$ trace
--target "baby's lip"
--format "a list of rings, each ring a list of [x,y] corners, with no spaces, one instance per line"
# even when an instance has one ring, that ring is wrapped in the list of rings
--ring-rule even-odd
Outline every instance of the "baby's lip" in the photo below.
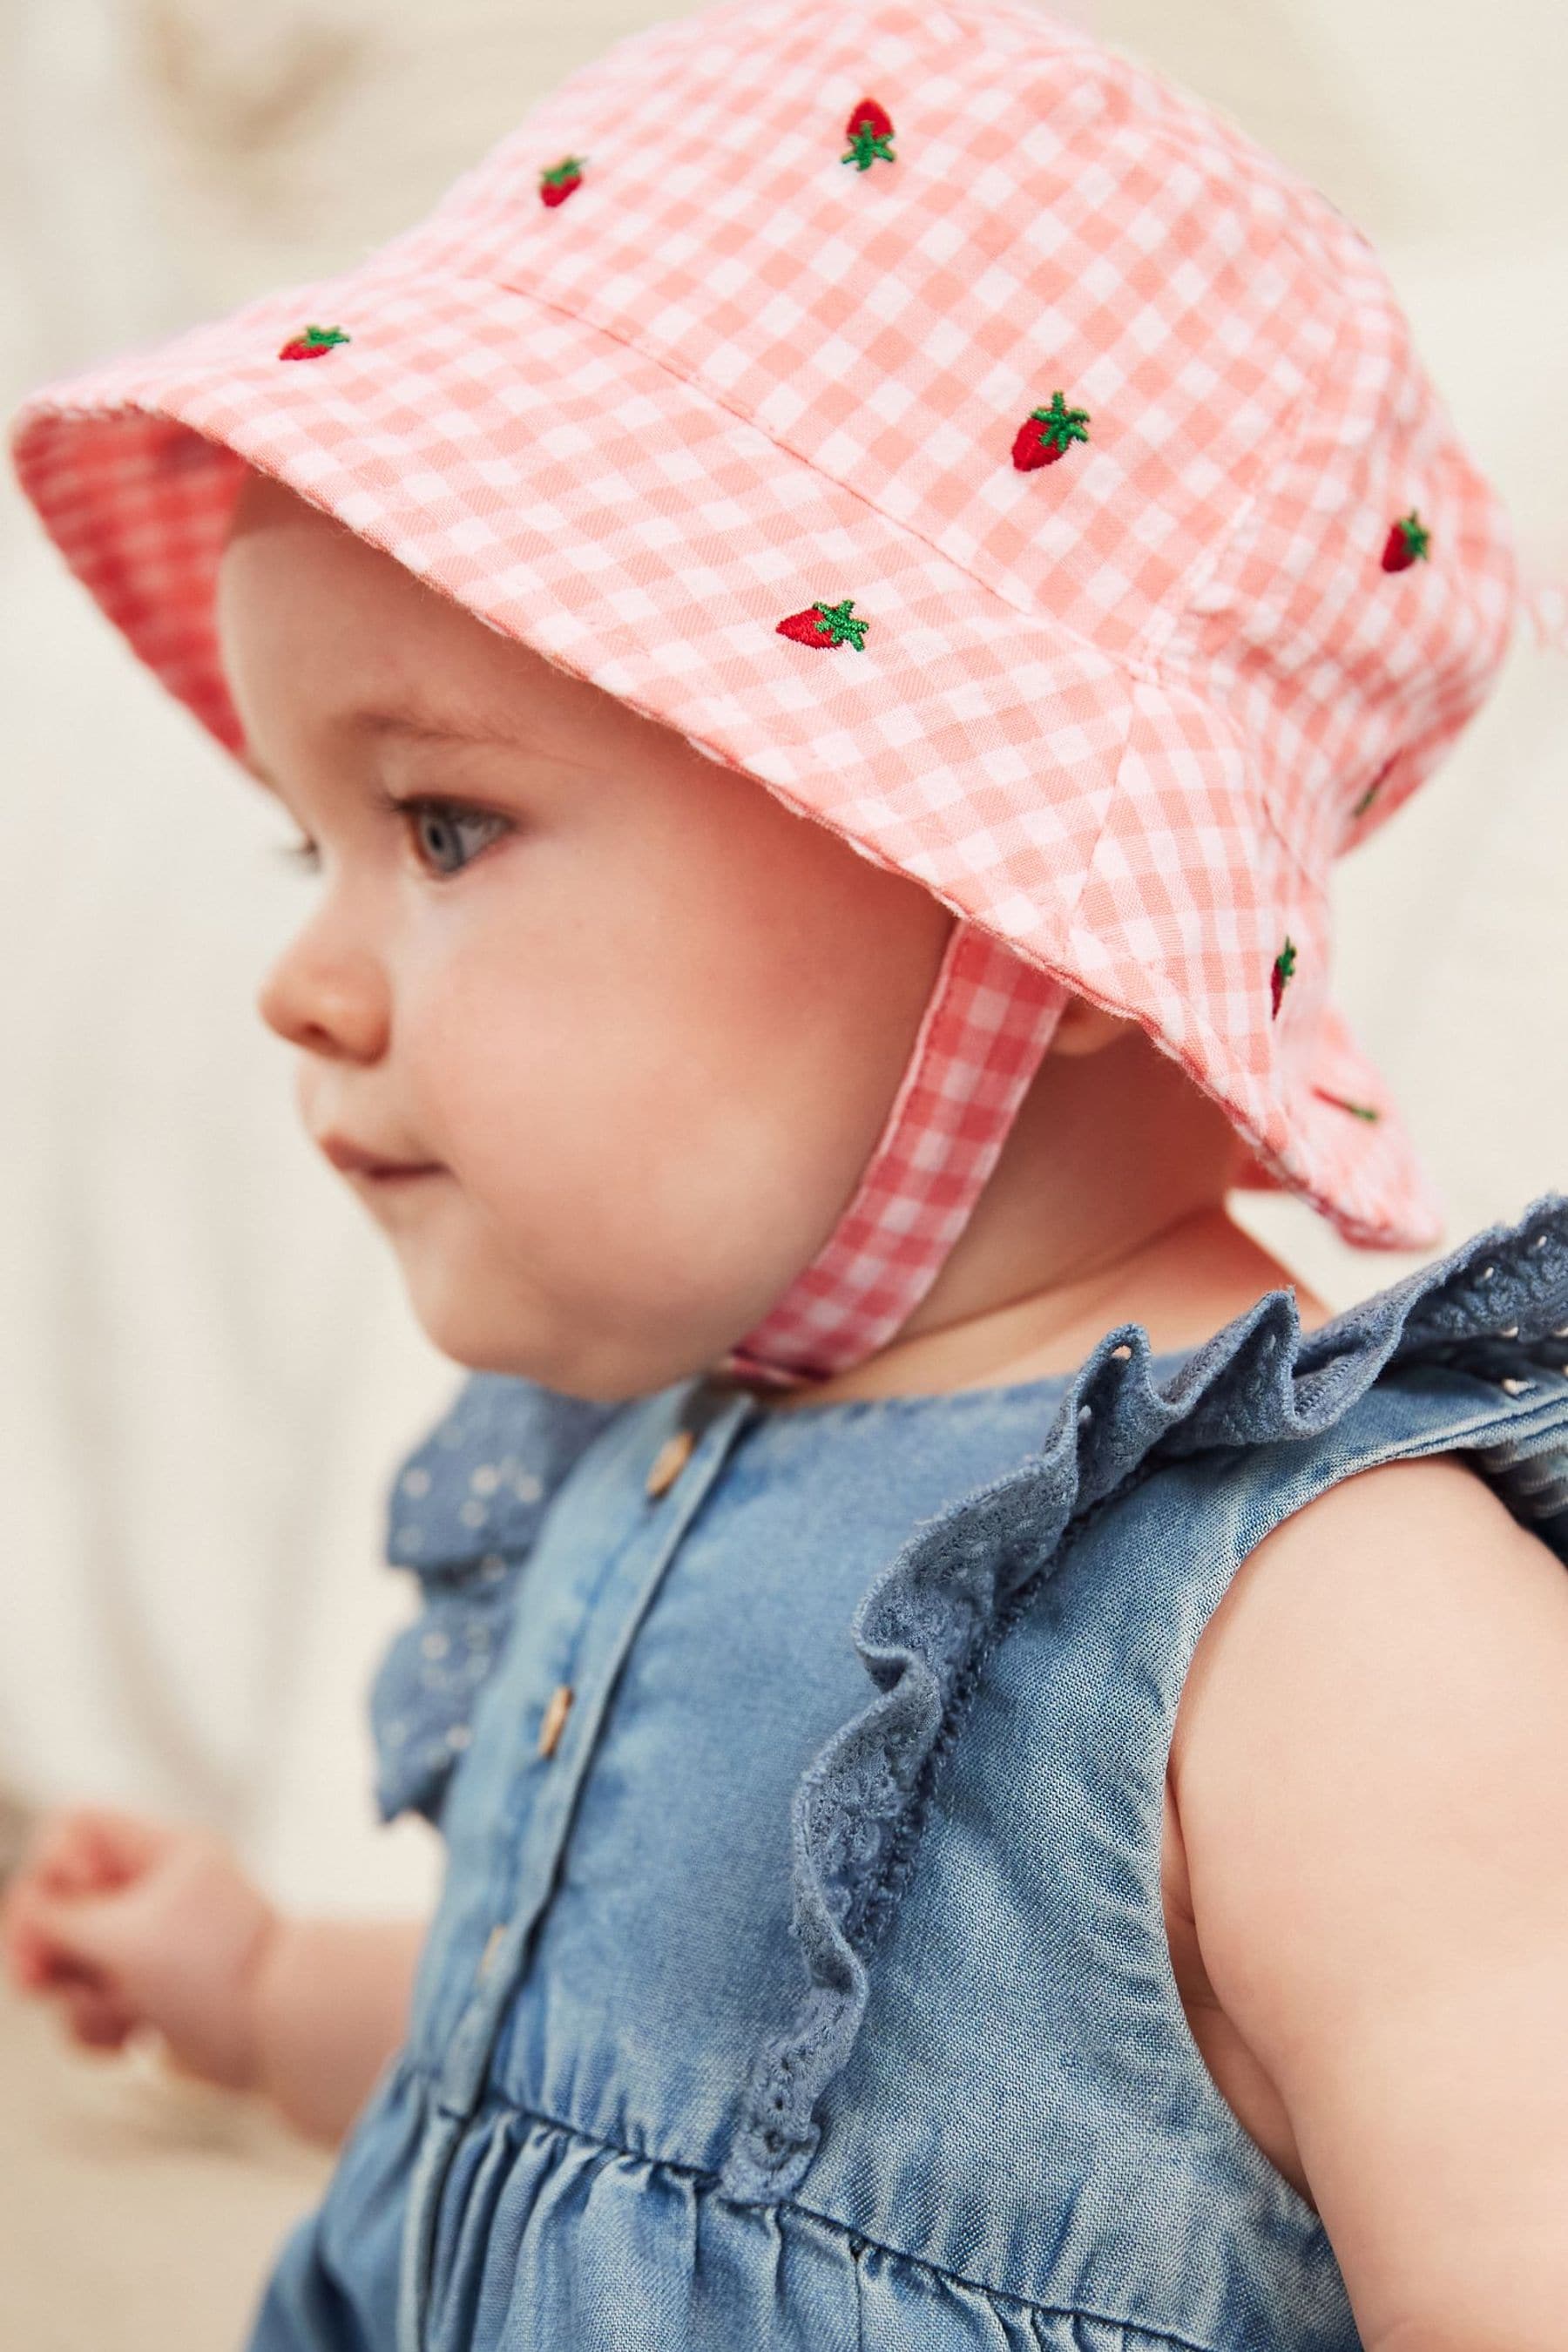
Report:
[[[401,1162],[373,1151],[336,1134],[327,1134],[318,1139],[319,1147],[329,1161],[342,1172],[364,1174],[373,1177],[406,1175],[437,1171],[434,1163]]]

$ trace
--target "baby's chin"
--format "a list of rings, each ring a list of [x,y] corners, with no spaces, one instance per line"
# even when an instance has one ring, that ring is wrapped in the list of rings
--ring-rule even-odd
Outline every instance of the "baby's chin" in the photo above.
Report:
[[[657,1393],[710,1370],[746,1321],[747,1307],[700,1297],[695,1280],[686,1290],[632,1252],[613,1282],[604,1264],[573,1265],[557,1242],[519,1232],[444,1170],[409,1183],[374,1220],[395,1253],[405,1297],[424,1337],[438,1352],[464,1370],[514,1378],[588,1402],[617,1403]]]
[[[521,1289],[493,1265],[466,1264],[407,1239],[397,1243],[406,1297],[424,1336],[437,1351],[466,1370],[513,1378],[587,1402],[618,1403],[657,1392],[704,1369],[700,1359],[676,1359],[666,1345],[637,1351],[623,1335],[593,1345],[583,1337],[595,1319],[591,1315]]]

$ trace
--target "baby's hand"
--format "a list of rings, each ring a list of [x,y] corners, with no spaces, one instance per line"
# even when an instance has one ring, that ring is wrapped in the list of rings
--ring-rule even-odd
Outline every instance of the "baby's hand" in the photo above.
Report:
[[[176,2066],[216,2084],[246,2091],[258,2080],[251,1986],[279,1923],[279,1914],[241,1869],[223,1838],[205,1827],[159,1822],[112,1810],[72,1807],[45,1816],[0,1902],[0,1946],[16,1988],[59,1998],[77,2042],[92,2048],[119,2048],[139,2024],[158,2028]]]

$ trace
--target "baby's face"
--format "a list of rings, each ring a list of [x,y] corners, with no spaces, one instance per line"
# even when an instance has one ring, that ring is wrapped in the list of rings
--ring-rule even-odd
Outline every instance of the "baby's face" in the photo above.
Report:
[[[272,480],[247,477],[222,566],[218,616],[226,668],[251,755],[317,852],[300,926],[258,999],[263,1019],[299,1050],[298,1100],[308,1131],[436,1172],[395,1181],[346,1174],[395,1250],[416,1314],[434,1344],[455,1360],[613,1402],[700,1371],[755,1323],[831,1233],[883,1129],[952,919],[919,885],[871,865],[826,827],[791,814],[755,781],[702,757],[684,739],[493,630]]]

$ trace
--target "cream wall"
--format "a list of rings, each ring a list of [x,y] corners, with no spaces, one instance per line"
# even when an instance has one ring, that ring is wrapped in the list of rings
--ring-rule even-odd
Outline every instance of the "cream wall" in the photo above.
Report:
[[[342,1907],[416,1907],[429,1899],[437,1855],[421,1825],[373,1826],[363,1688],[406,1594],[379,1562],[382,1487],[392,1465],[461,1377],[416,1331],[379,1237],[297,1131],[286,1052],[255,1018],[255,982],[285,935],[300,889],[268,852],[279,829],[190,720],[139,670],[47,549],[7,478],[0,487],[0,1094],[10,1112],[0,1169],[0,1443],[5,1496],[0,1776],[36,1800],[86,1793],[217,1820],[286,1898]],[[13,0],[0,6],[0,394],[236,302],[270,284],[342,266],[408,222],[543,89],[616,37],[678,9],[419,0]],[[1560,127],[1568,79],[1568,16],[1556,0],[1513,0],[1478,21],[1455,0],[1088,0],[1071,12],[1214,100],[1310,176],[1377,241],[1463,432],[1508,496],[1528,556],[1568,579],[1568,181]],[[1386,1068],[1447,1197],[1452,1242],[1568,1179],[1567,1024],[1557,941],[1568,890],[1568,660],[1518,651],[1493,702],[1440,777],[1341,874],[1341,988],[1353,1023]],[[1294,1202],[1249,1198],[1244,1220],[1340,1306],[1416,1263],[1351,1253]]]

